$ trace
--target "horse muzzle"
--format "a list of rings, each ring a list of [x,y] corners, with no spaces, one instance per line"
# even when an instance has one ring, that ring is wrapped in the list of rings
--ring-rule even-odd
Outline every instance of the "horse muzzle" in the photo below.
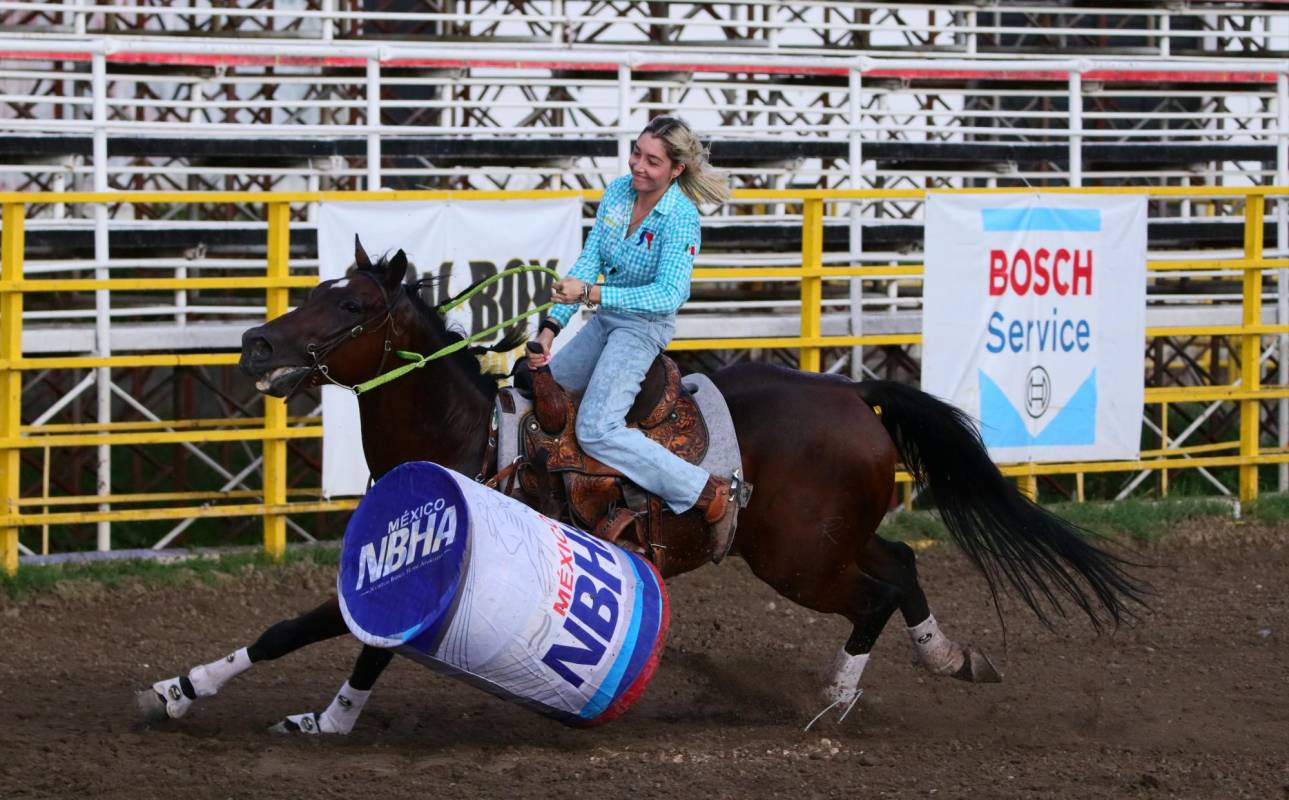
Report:
[[[255,378],[255,386],[258,391],[266,395],[274,397],[286,397],[302,382],[313,369],[307,366],[294,366],[292,367],[279,367]]]
[[[239,365],[240,370],[254,381],[256,389],[263,394],[274,397],[285,397],[305,379],[314,367],[304,364],[281,364],[282,358],[276,352],[269,339],[261,333],[259,329],[251,329],[244,334]]]

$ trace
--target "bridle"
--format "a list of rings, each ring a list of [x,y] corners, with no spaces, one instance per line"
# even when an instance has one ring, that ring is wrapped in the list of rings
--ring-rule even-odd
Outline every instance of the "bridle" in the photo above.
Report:
[[[323,361],[343,345],[368,333],[372,333],[388,328],[389,332],[384,340],[381,358],[375,374],[381,376],[393,345],[392,337],[400,334],[393,320],[393,311],[406,294],[406,288],[400,283],[392,300],[389,292],[381,281],[369,272],[355,271],[352,275],[361,275],[373,281],[381,293],[384,308],[355,325],[340,329],[320,342],[311,342],[305,348],[313,362],[308,372],[304,374],[287,395],[288,400],[311,377],[320,376],[330,383],[355,393],[355,387],[340,382],[331,376],[329,367]]]

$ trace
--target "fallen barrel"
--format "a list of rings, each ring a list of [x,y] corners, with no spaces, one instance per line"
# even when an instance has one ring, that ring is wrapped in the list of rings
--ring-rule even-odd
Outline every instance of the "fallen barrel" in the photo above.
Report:
[[[411,462],[390,471],[367,492],[346,527],[337,586],[342,612],[350,631],[365,644],[385,648],[570,725],[587,726],[604,723],[622,714],[639,698],[655,671],[668,623],[668,600],[659,574],[644,558],[541,514],[454,471],[426,462]]]

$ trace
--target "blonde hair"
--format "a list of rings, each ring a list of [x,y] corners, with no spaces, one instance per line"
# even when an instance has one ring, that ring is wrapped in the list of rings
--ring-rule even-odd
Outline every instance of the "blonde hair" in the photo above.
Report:
[[[684,164],[684,169],[677,179],[683,192],[697,204],[722,204],[730,198],[731,194],[727,174],[714,170],[709,161],[709,150],[704,147],[688,124],[683,119],[673,116],[661,116],[653,119],[646,125],[642,133],[648,133],[662,140],[668,156],[672,161]]]

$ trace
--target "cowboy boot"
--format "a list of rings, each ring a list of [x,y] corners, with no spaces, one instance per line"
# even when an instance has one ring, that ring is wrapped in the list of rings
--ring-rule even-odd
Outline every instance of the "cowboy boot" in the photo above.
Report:
[[[708,524],[711,542],[711,561],[717,565],[730,552],[733,543],[739,504],[730,494],[731,481],[718,478],[713,475],[708,480],[700,495],[697,505],[704,512],[704,521]]]

